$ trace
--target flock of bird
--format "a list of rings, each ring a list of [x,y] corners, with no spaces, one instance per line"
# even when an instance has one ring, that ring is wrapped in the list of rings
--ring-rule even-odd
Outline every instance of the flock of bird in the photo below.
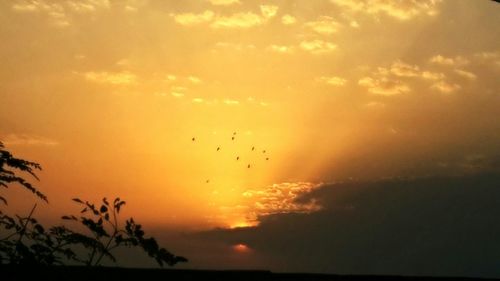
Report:
[[[233,141],[235,140],[236,132],[233,132],[231,139]],[[238,161],[240,160],[240,156],[238,155],[236,155],[235,160]],[[219,145],[216,149],[216,152],[218,152],[222,149],[221,148]],[[246,165],[248,169],[251,168],[251,164],[250,163]],[[194,137],[191,138],[192,142],[195,142],[196,140],[196,138]],[[251,149],[251,151],[255,151],[255,146],[252,146]],[[262,150],[262,153],[265,154],[266,154],[266,150]],[[268,161],[269,159],[269,157],[266,157],[265,160]],[[211,181],[207,179],[206,182],[207,183],[209,183]]]

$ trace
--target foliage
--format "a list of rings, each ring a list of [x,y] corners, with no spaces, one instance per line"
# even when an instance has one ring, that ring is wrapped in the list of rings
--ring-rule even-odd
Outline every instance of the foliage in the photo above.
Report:
[[[29,173],[33,177],[38,180],[38,178],[35,173],[35,170],[41,170],[41,166],[37,163],[15,158],[10,152],[6,150],[2,142],[0,142],[0,187],[8,188],[8,184],[15,183],[19,184],[33,193],[38,197],[44,201],[48,202],[47,197],[31,184],[21,177],[15,174],[16,169],[17,170]],[[7,204],[6,198],[0,195],[0,201]]]
[[[186,258],[174,255],[165,249],[160,247],[154,237],[146,237],[141,225],[136,223],[132,217],[120,224],[119,215],[120,211],[126,203],[119,198],[114,199],[111,204],[105,197],[99,207],[92,203],[75,198],[74,201],[83,207],[80,217],[72,215],[61,216],[63,220],[79,223],[87,230],[88,234],[81,233],[70,229],[65,226],[55,226],[47,229],[33,217],[36,207],[36,203],[27,217],[17,215],[13,217],[6,214],[0,208],[0,264],[37,265],[62,265],[70,263],[81,263],[88,266],[96,266],[101,264],[103,257],[116,262],[112,251],[119,247],[140,247],[161,266],[165,264],[172,266],[180,262],[187,262]],[[17,183],[34,193],[38,198],[48,202],[46,196],[24,179],[16,174],[17,170],[29,173],[38,180],[34,170],[41,170],[41,165],[14,157],[0,142],[0,186],[5,187],[12,183]],[[5,197],[0,197],[0,201],[7,204]]]

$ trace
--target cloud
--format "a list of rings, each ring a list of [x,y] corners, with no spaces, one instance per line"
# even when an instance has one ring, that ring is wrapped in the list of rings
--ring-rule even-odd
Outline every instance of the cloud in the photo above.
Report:
[[[340,25],[339,23],[335,21],[332,17],[326,16],[320,16],[318,20],[309,22],[306,23],[305,26],[311,29],[317,33],[326,35],[330,35],[337,32]]]
[[[198,84],[202,83],[202,81],[199,77],[193,76],[188,76],[187,78],[190,82],[194,84]]]
[[[227,6],[235,4],[240,4],[242,3],[238,0],[206,0],[213,5],[220,6]]]
[[[409,86],[401,81],[392,79],[385,77],[376,78],[368,77],[364,77],[358,81],[358,84],[362,86],[367,88],[370,93],[378,95],[387,96],[392,96],[401,94],[409,92],[411,90]]]
[[[444,93],[451,93],[456,91],[460,89],[461,87],[461,86],[455,83],[451,83],[444,81],[440,81],[435,83],[431,86],[431,88],[441,92]]]
[[[430,63],[448,66],[460,66],[470,63],[467,59],[460,56],[457,56],[453,58],[449,57],[445,57],[441,55],[432,56],[429,60]]]
[[[223,100],[224,104],[229,105],[238,105],[241,103],[237,100],[227,99],[225,99]]]
[[[9,134],[2,137],[1,140],[5,145],[12,146],[54,146],[59,145],[59,142],[55,141],[55,140],[40,136],[35,135],[21,134]]]
[[[498,240],[500,229],[498,222],[500,188],[500,174],[480,174],[471,176],[405,179],[390,179],[371,182],[344,182],[324,185],[296,199],[299,203],[315,200],[323,207],[320,211],[306,213],[292,213],[272,214],[261,218],[261,224],[256,227],[233,229],[218,229],[190,234],[185,248],[192,247],[191,241],[199,241],[204,245],[212,245],[211,253],[223,253],[223,246],[243,243],[254,250],[254,258],[242,259],[238,264],[232,255],[212,255],[209,260],[216,264],[230,264],[237,268],[245,264],[252,263],[252,268],[265,268],[272,271],[332,273],[341,274],[382,274],[416,276],[455,276],[500,277],[500,271],[497,264],[500,247]]]
[[[284,25],[292,25],[296,23],[297,19],[294,17],[288,14],[282,16],[281,21]]]
[[[260,217],[276,214],[287,213],[309,213],[319,211],[322,207],[314,200],[310,200],[306,202],[297,202],[298,197],[311,192],[322,185],[308,182],[283,182],[285,183],[274,184],[261,189],[251,189],[242,193],[242,196],[246,199],[246,203],[243,204],[248,224],[255,224]]]
[[[271,18],[275,16],[278,10],[278,6],[272,5],[262,5],[260,6],[261,14],[262,14],[264,18],[269,19],[267,18]]]
[[[202,98],[193,98],[192,101],[194,103],[203,103],[204,101],[204,99]]]
[[[12,9],[17,12],[38,12],[46,14],[49,18],[51,23],[55,26],[62,27],[66,27],[71,25],[71,14],[92,13],[97,11],[100,9],[110,9],[110,2],[107,0],[100,0],[62,1],[32,0],[30,1],[13,1]]]
[[[407,64],[399,60],[398,60],[392,64],[390,68],[391,73],[395,75],[395,76],[404,77],[415,77],[420,75],[419,71],[420,71],[418,66],[414,65]]]
[[[211,10],[207,10],[202,13],[196,14],[192,13],[172,14],[171,15],[175,21],[176,22],[182,25],[189,26],[202,24],[204,23],[211,22],[214,17],[214,12],[210,11]]]
[[[460,76],[466,78],[470,80],[476,80],[477,76],[474,73],[467,71],[459,69],[455,69],[454,72]]]
[[[342,86],[346,84],[347,80],[340,77],[334,76],[329,77],[323,76],[316,79],[316,81],[322,82],[327,84],[329,85],[338,86]]]
[[[176,92],[174,91],[170,93],[172,94],[171,95],[176,98],[181,98],[185,96],[185,94],[180,92]]]
[[[334,51],[337,47],[336,45],[330,42],[325,41],[317,39],[316,40],[310,41],[303,41],[299,44],[300,48],[312,54],[321,54],[328,53]]]
[[[172,88],[171,86],[171,95],[176,98],[181,98],[185,96],[187,89],[186,87],[177,86],[173,86]]]
[[[430,80],[441,80],[445,78],[445,75],[443,73],[439,73],[427,71],[423,71],[421,74],[421,76],[423,79]]]
[[[215,13],[209,10],[199,14],[190,13],[176,14],[171,14],[171,15],[177,23],[187,26],[209,23],[211,28],[216,29],[242,29],[254,27],[265,23],[276,15],[279,7],[272,5],[259,5],[261,15],[253,12],[240,12],[232,14],[228,16],[215,15]]]
[[[433,16],[438,13],[438,6],[441,2],[441,0],[402,1],[395,0],[330,0],[330,2],[342,8],[346,11],[365,14],[377,17],[383,14],[399,20],[409,20],[421,15]]]
[[[104,83],[118,85],[126,85],[135,84],[137,81],[137,76],[132,73],[127,71],[117,72],[108,72],[102,71],[104,72],[87,72],[82,75],[89,81],[100,83]]]
[[[172,74],[170,74],[166,76],[167,81],[173,81],[177,80],[177,76]]]
[[[277,45],[269,45],[271,46],[267,47],[268,50],[273,52],[285,54],[290,54],[294,52],[294,48],[293,46]]]
[[[263,24],[265,21],[260,15],[250,12],[245,13],[236,13],[230,16],[226,17],[222,16],[217,18],[211,25],[211,27],[216,29],[233,28],[248,28]]]

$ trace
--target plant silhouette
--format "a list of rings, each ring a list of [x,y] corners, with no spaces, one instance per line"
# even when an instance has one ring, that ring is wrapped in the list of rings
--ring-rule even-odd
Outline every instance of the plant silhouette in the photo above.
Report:
[[[99,207],[90,202],[74,198],[73,200],[83,208],[79,217],[72,215],[61,216],[63,220],[70,221],[81,224],[88,232],[82,233],[73,230],[63,225],[46,228],[33,217],[37,205],[35,204],[28,215],[24,218],[18,215],[10,216],[0,207],[0,264],[27,265],[62,265],[79,263],[88,266],[96,266],[101,265],[104,258],[116,262],[116,257],[112,254],[113,250],[119,247],[140,247],[161,266],[166,265],[172,266],[180,262],[188,262],[186,258],[172,254],[164,248],[160,247],[155,238],[146,236],[142,226],[135,222],[132,217],[120,223],[119,213],[126,203],[118,197],[110,202],[104,197]],[[8,188],[10,184],[18,184],[31,192],[38,198],[48,203],[47,197],[34,186],[17,173],[26,172],[37,180],[35,170],[41,170],[41,166],[37,163],[15,158],[0,141],[0,187]],[[4,196],[0,196],[0,205],[7,205],[8,201]]]

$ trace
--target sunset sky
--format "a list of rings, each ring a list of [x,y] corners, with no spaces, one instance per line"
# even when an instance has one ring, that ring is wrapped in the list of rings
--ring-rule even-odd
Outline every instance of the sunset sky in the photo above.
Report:
[[[300,221],[333,211],[328,198],[337,196],[334,186],[406,179],[438,178],[467,177],[473,187],[479,174],[497,174],[500,170],[500,5],[492,1],[448,0],[296,0],[249,1],[241,0],[80,0],[18,0],[0,2],[0,140],[18,156],[43,164],[38,185],[51,202],[39,208],[41,219],[57,223],[62,212],[78,212],[70,198],[95,199],[118,196],[127,200],[127,213],[160,232],[177,230],[196,234],[176,247],[187,250],[192,245],[228,243],[228,256],[214,258],[241,267],[264,267],[255,257],[280,270],[292,270],[275,255],[283,249],[265,253],[241,239],[226,238],[225,229],[251,226],[250,231],[264,231],[272,218],[300,216]],[[33,202],[21,188],[10,188],[8,201],[21,202],[9,208],[24,212]],[[193,266],[215,267],[207,256],[197,255],[192,248]],[[369,202],[383,208],[385,200],[361,194],[355,203]],[[380,272],[391,263],[359,267],[359,272]],[[303,271],[336,272],[334,268],[309,266]],[[339,215],[349,209],[362,210],[349,202]],[[356,272],[357,267],[343,266],[339,271]],[[365,230],[353,228],[350,237]],[[280,233],[270,231],[258,240]],[[399,211],[410,208],[402,202]]]

